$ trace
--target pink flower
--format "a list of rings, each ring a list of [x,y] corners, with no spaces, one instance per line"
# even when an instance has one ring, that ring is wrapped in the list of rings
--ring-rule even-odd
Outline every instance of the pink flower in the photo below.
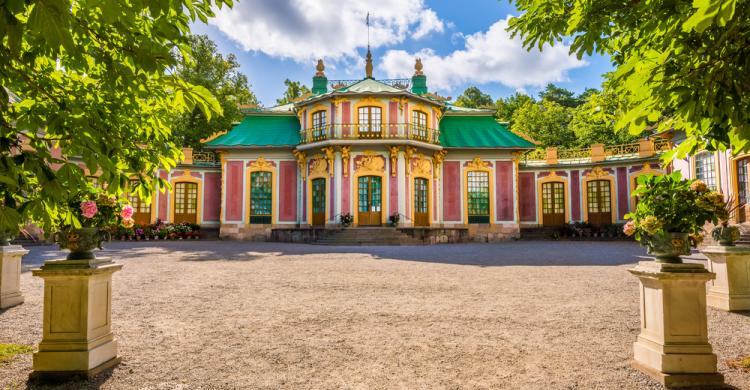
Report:
[[[94,201],[83,201],[85,202],[81,202],[80,207],[83,217],[89,219],[94,217],[98,211],[96,202]]]
[[[624,234],[626,234],[628,236],[632,236],[635,232],[635,224],[633,220],[630,220],[624,225],[623,230]]]
[[[122,209],[120,215],[123,219],[131,219],[134,212],[134,211],[133,207],[129,205],[125,205]]]

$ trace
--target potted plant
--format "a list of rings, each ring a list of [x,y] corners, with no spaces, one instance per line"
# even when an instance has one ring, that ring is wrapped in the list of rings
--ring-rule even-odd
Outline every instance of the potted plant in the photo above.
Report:
[[[345,213],[340,215],[340,222],[343,228],[344,227],[350,227],[353,223],[353,215],[350,213]]]
[[[135,225],[134,230],[135,239],[138,241],[139,241],[143,238],[144,234],[144,229],[139,225]]]
[[[166,240],[168,235],[168,229],[164,228],[160,228],[157,232],[157,237],[162,240]]]
[[[86,187],[73,196],[69,201],[65,212],[61,213],[61,230],[55,233],[53,237],[54,241],[59,244],[60,248],[70,250],[66,260],[88,260],[95,259],[93,251],[96,247],[101,249],[101,242],[111,240],[110,227],[124,223],[128,220],[123,215],[124,208],[116,198],[108,195],[101,190],[91,187]]]
[[[738,208],[745,206],[740,204],[735,204],[734,199],[730,197],[725,201],[723,203],[723,208],[725,212],[719,216],[719,224],[711,230],[711,234],[713,239],[718,242],[720,246],[734,246],[735,242],[739,240],[741,235],[738,226],[729,226],[729,221]]]
[[[390,226],[394,227],[398,226],[399,220],[400,222],[400,216],[397,212],[389,216],[389,222]]]
[[[657,262],[674,263],[682,263],[680,256],[690,254],[690,247],[698,244],[689,237],[700,234],[706,222],[712,222],[716,224],[719,219],[725,217],[726,211],[723,197],[720,193],[712,191],[701,181],[682,179],[680,172],[661,176],[645,175],[638,177],[638,186],[633,195],[640,199],[635,211],[624,216],[629,220],[623,228],[624,233],[635,238],[648,248],[648,253],[655,256]]]

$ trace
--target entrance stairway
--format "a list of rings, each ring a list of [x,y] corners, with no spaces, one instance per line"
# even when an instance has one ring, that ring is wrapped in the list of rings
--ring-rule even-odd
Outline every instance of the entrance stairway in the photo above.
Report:
[[[745,223],[737,225],[739,226],[741,235],[740,238],[735,244],[737,245],[750,246],[750,226],[747,226],[749,225]]]
[[[357,227],[355,228],[348,228],[337,230],[331,230],[320,238],[316,239],[312,244],[323,245],[350,246],[385,245],[424,245],[423,241],[415,239],[408,235],[390,227]]]

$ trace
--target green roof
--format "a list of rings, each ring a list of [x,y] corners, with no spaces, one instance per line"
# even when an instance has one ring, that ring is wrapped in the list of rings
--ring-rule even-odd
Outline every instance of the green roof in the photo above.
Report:
[[[461,115],[445,115],[440,122],[440,142],[444,147],[451,148],[534,148],[533,144],[508,130],[507,125],[502,124],[497,122],[493,116]]]
[[[238,124],[233,127],[229,132],[205,143],[209,147],[265,147],[294,146],[299,143],[299,134],[300,126],[298,118],[293,115],[248,115]]]

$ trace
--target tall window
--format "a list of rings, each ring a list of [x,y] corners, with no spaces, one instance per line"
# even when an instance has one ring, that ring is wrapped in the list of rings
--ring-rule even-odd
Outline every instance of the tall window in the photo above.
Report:
[[[489,223],[490,215],[489,204],[489,173],[482,171],[470,171],[468,174],[468,223]]]
[[[712,190],[716,190],[716,170],[714,154],[710,152],[703,152],[695,155],[695,177],[703,182]]]
[[[606,180],[592,180],[587,182],[587,198],[588,222],[595,225],[611,224],[611,198],[610,181]]]
[[[147,224],[150,222],[151,206],[149,203],[142,201],[134,191],[132,191],[138,184],[139,180],[131,180],[129,188],[131,190],[128,195],[128,199],[130,204],[133,208],[133,218],[137,224]]]
[[[417,139],[426,141],[427,137],[427,114],[421,111],[412,111],[412,118],[413,136]]]
[[[313,140],[318,140],[324,138],[326,134],[326,110],[320,110],[312,114],[312,134]]]
[[[747,168],[748,161],[747,159],[743,159],[736,162],[737,166],[737,175],[738,197],[738,201],[741,206],[747,204],[750,197],[748,193],[750,189],[748,186],[748,166]]]
[[[368,106],[364,107],[360,107],[358,111],[359,119],[359,131],[360,137],[367,138],[380,138],[382,130],[382,117],[381,108],[377,107]]]
[[[250,205],[250,224],[268,224],[272,223],[272,172],[251,172]]]
[[[197,209],[198,187],[196,183],[188,182],[178,182],[175,184],[174,211],[174,223],[182,223],[186,222],[191,223],[197,223]]]

